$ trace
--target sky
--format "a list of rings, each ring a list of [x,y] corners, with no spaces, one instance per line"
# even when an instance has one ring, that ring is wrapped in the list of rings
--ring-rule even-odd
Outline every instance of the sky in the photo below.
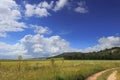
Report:
[[[24,59],[25,58],[47,57],[51,56],[58,55],[64,52],[90,52],[103,50],[107,48],[108,49],[114,47],[120,47],[120,1],[118,0],[65,0],[0,0],[0,59],[15,59],[20,55],[22,55]]]

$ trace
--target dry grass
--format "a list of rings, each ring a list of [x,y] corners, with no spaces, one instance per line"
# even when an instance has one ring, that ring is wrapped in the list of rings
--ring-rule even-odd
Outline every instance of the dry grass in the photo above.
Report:
[[[116,77],[117,79],[115,80],[120,80],[120,70],[116,70],[118,71]]]
[[[105,69],[115,67],[119,67],[120,65],[120,61],[88,61],[72,60],[64,60],[66,61],[61,60],[57,60],[53,61],[49,60],[38,60],[34,61],[1,61],[0,64],[0,80],[83,80],[87,77],[93,74],[94,73],[98,72]]]

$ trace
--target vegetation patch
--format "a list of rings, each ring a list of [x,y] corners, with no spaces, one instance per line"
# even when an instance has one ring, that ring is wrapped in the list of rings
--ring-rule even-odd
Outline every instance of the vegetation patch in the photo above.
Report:
[[[57,60],[51,59],[53,60],[38,60],[34,61],[36,60],[31,61],[33,60],[27,61],[23,60],[13,61],[0,61],[0,80],[84,80],[89,76],[100,71],[110,68],[116,67],[120,67],[120,61],[102,61],[104,60],[100,61],[96,60],[97,61],[90,60],[92,61],[84,60],[85,61],[81,60]]]
[[[118,71],[116,77],[117,79],[115,80],[120,80],[120,69],[118,70],[116,71]]]

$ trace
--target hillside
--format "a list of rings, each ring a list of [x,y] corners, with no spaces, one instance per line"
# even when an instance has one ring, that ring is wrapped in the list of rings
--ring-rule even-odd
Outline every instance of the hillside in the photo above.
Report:
[[[67,52],[53,57],[56,58],[63,58],[69,60],[120,60],[120,47],[114,47],[114,48],[102,50],[98,52],[83,53],[81,52]]]

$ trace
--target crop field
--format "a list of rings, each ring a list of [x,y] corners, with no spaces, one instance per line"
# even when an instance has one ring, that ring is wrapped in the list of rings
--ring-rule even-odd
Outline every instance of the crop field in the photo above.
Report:
[[[109,61],[101,60],[57,60],[51,59],[49,60],[28,60],[8,61],[0,61],[0,80],[84,80],[89,76],[97,72],[107,69],[116,67],[120,67],[120,61],[118,60],[107,60]],[[120,74],[120,70],[119,73],[117,74]],[[109,74],[108,72],[106,75]],[[119,77],[118,75],[117,77]],[[99,80],[101,80],[100,78]]]

